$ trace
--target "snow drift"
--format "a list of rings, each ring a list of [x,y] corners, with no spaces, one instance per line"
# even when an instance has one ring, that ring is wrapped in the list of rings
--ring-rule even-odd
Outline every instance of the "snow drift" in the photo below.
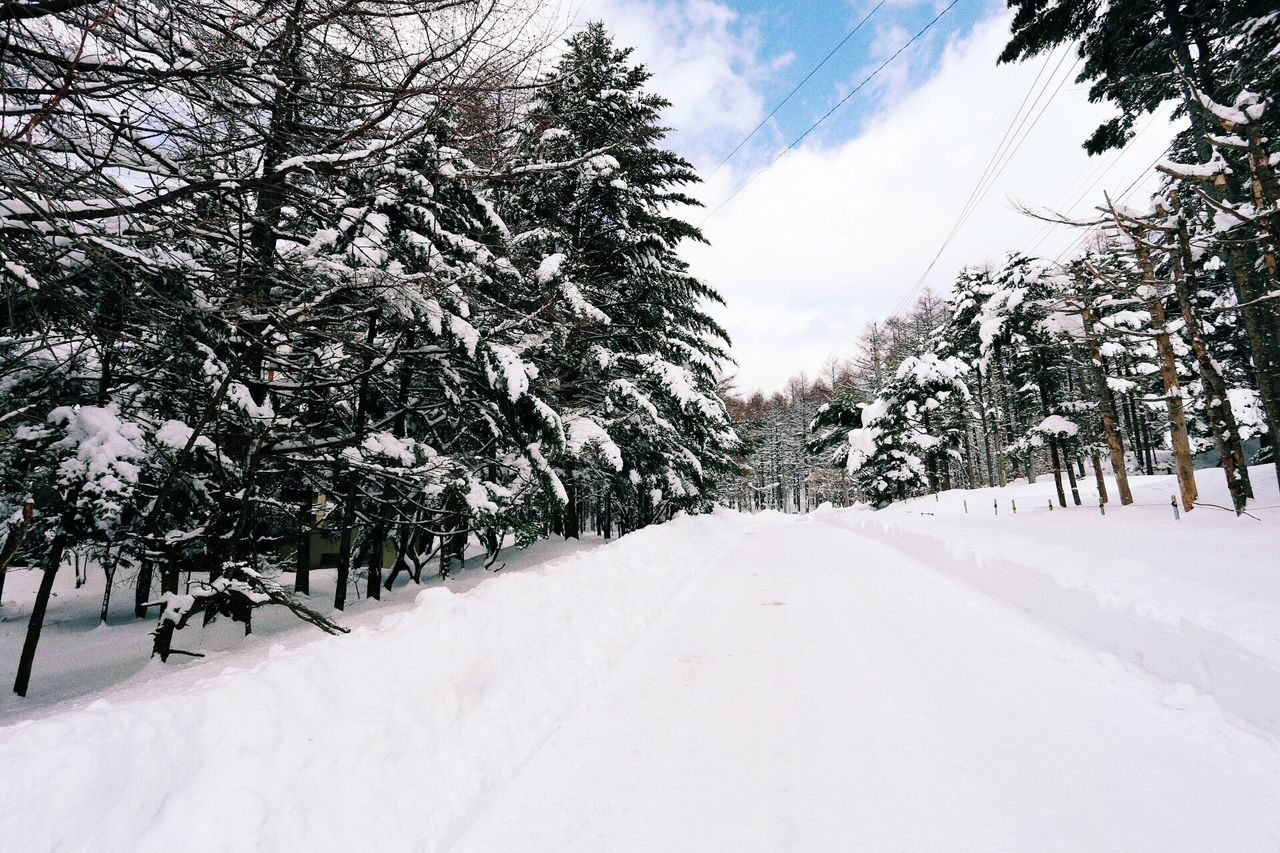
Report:
[[[1238,517],[1211,504],[1230,505],[1219,469],[1197,471],[1203,506],[1175,521],[1168,501],[1176,486],[1171,476],[1130,476],[1137,504],[1124,508],[1113,502],[1101,516],[1092,479],[1080,481],[1084,506],[1050,511],[1054,488],[1051,477],[998,489],[956,490],[893,505],[884,511],[824,510],[815,519],[867,534],[934,568],[1166,681],[1189,686],[1244,722],[1280,736],[1280,581],[1275,554],[1280,498],[1270,466],[1252,468],[1259,515]],[[1117,493],[1114,481],[1107,480],[1112,496]]]
[[[555,561],[534,571],[495,578],[462,595],[440,588],[420,592],[414,608],[342,638],[322,639],[289,651],[277,646],[261,663],[208,677],[208,668],[164,679],[164,694],[124,687],[85,708],[0,728],[0,846],[6,850],[269,851],[284,849],[435,849],[463,831],[490,791],[510,778],[547,737],[583,691],[600,682],[701,561],[715,553],[742,525],[736,516],[721,514],[708,518],[683,518],[632,534],[605,548]],[[275,789],[284,779],[297,781],[287,793]]]

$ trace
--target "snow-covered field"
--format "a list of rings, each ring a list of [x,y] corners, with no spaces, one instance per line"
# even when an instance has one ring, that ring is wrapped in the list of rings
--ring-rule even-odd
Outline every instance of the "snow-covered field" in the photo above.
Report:
[[[1058,508],[1051,476],[1001,489],[958,490],[892,505],[882,511],[818,512],[819,519],[884,540],[939,571],[986,592],[1082,640],[1162,678],[1187,685],[1212,697],[1241,719],[1280,737],[1280,496],[1272,466],[1251,468],[1256,497],[1247,516],[1238,517],[1217,507],[1231,506],[1220,469],[1197,471],[1201,507],[1176,519],[1169,499],[1178,490],[1173,476],[1131,477],[1135,504],[1126,508],[1113,501],[1101,515],[1092,478],[1080,480],[1082,507]],[[1117,501],[1115,483],[1108,479],[1109,494]]]
[[[1048,509],[1049,479],[996,492],[954,492],[877,511],[825,509],[808,516],[718,514],[677,521],[453,592],[441,586],[345,617],[354,634],[330,639],[290,630],[178,668],[150,664],[116,684],[52,705],[9,710],[0,737],[0,850],[773,851],[1272,851],[1280,850],[1280,719],[1275,706],[1280,665],[1280,510],[1257,510],[1257,520],[1206,508],[1174,521],[1163,477],[1136,481],[1136,507]],[[1258,468],[1259,506],[1280,506],[1269,471]],[[64,659],[53,654],[36,675],[61,684]],[[1219,473],[1204,471],[1201,496],[1212,503]]]

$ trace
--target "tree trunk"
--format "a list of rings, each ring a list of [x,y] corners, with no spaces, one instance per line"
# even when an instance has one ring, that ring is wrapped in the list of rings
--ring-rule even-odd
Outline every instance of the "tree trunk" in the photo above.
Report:
[[[1008,480],[1005,455],[1005,444],[1003,435],[1002,412],[999,390],[999,377],[997,372],[989,375],[988,388],[991,404],[990,410],[991,424],[991,434],[994,445],[996,472],[999,487],[1007,486]]]
[[[380,520],[375,526],[372,539],[370,544],[368,562],[367,597],[376,600],[380,600],[380,596],[382,580],[383,554],[385,539],[385,525]]]
[[[335,592],[335,609],[342,610],[345,605],[347,584],[350,577],[352,541],[356,516],[355,504],[359,493],[357,472],[349,469],[347,473],[338,559],[337,580]],[[365,343],[366,351],[361,378],[358,385],[356,407],[351,430],[352,435],[358,435],[363,432],[366,411],[368,403],[369,373],[372,360],[372,349],[376,338],[377,315],[369,314]]]
[[[1049,448],[1053,474],[1059,505],[1066,508],[1066,501],[1062,478],[1061,462],[1059,448],[1057,440],[1050,436],[1047,440]]]
[[[1196,286],[1190,272],[1193,259],[1185,219],[1180,213],[1177,218],[1178,251],[1174,254],[1172,267],[1176,295],[1187,336],[1199,368],[1203,393],[1213,435],[1234,507],[1238,516],[1245,509],[1247,495],[1252,492],[1248,482],[1248,472],[1239,435],[1238,427],[1227,393],[1226,382],[1210,354],[1191,296]]]
[[[45,615],[55,579],[59,569],[67,537],[65,530],[66,518],[60,524],[49,546],[41,580],[31,614],[13,689],[18,696],[23,697],[27,695],[36,651],[42,630]]]
[[[1254,286],[1248,269],[1238,246],[1229,246],[1227,258],[1237,301],[1245,307],[1241,308],[1257,385],[1268,427],[1267,436],[1274,442],[1280,434],[1280,348],[1269,322],[1262,316],[1263,310],[1256,302],[1261,295]],[[1280,481],[1280,445],[1273,452],[1273,464],[1277,481]]]
[[[297,544],[296,549],[294,591],[299,594],[309,595],[310,591],[309,579],[311,559],[311,539],[314,521],[313,515],[315,502],[314,492],[302,489],[297,508]]]
[[[334,604],[335,610],[344,610],[351,568],[352,546],[356,514],[355,506],[357,495],[357,478],[353,472],[348,472],[345,477],[345,484],[337,562],[337,573]]]
[[[1066,451],[1063,447],[1064,462],[1074,505],[1079,506],[1082,504],[1080,496],[1075,472],[1070,462],[1066,457]]]
[[[1280,247],[1280,185],[1277,181],[1275,171],[1271,164],[1271,156],[1265,146],[1265,141],[1258,122],[1250,122],[1247,126],[1245,136],[1248,146],[1248,162],[1251,178],[1252,199],[1257,216],[1257,224],[1269,239],[1261,244],[1264,268],[1272,285],[1280,282],[1280,270],[1277,266],[1276,250]],[[1272,300],[1271,305],[1276,336],[1280,337],[1280,301]]]
[[[612,493],[611,489],[606,489],[604,497],[602,526],[603,534],[603,538],[608,542],[612,537]]]
[[[108,620],[109,608],[114,579],[119,559],[119,548],[116,555],[113,559],[109,553],[104,554],[103,567],[105,578],[104,590],[100,606],[99,623],[106,624]]]
[[[578,503],[578,490],[572,461],[566,461],[564,468],[565,473],[564,486],[567,498],[563,510],[563,535],[565,539],[580,539],[580,523]]]
[[[1175,355],[1170,338],[1162,299],[1159,295],[1154,268],[1146,245],[1139,238],[1134,244],[1147,293],[1146,299],[1156,337],[1159,367],[1169,421],[1174,464],[1184,511],[1189,512],[1193,509],[1197,493],[1192,457],[1186,423],[1181,386],[1177,375]]]
[[[389,591],[393,589],[395,580],[402,571],[409,571],[409,552],[415,545],[416,536],[414,532],[410,521],[404,521],[400,524],[396,544],[396,558],[389,574],[383,585]]]
[[[1097,389],[1096,394],[1104,431],[1108,445],[1110,459],[1120,495],[1122,506],[1134,503],[1128,480],[1123,441],[1118,429],[1113,392],[1107,382],[1105,367],[1098,339],[1096,335],[1092,310],[1086,306],[1081,311],[1090,358],[1089,363]],[[1099,478],[1100,490],[1104,503],[1107,499],[1103,482]]]
[[[145,547],[141,556],[139,568],[135,586],[135,605],[134,610],[135,618],[142,619],[147,617],[146,602],[151,601],[151,589],[153,578],[153,560]]]
[[[1091,453],[1091,460],[1098,492],[1101,503],[1106,504],[1109,500],[1100,455],[1096,452]]]
[[[971,429],[967,425],[963,431],[964,441],[964,453],[965,457],[964,466],[964,474],[966,478],[966,488],[972,488],[976,486],[976,467]],[[948,481],[948,488],[952,485]]]
[[[990,429],[988,425],[987,411],[982,384],[982,373],[978,370],[975,374],[977,386],[977,392],[976,397],[979,413],[982,435],[985,462],[986,466],[986,484],[995,484],[995,471],[992,456]]]
[[[1042,417],[1047,419],[1050,415],[1056,391],[1047,366],[1041,354],[1036,352],[1034,359],[1036,370],[1036,377]],[[1059,440],[1051,434],[1047,439],[1055,486],[1060,506],[1065,508],[1066,502],[1062,479],[1062,468],[1065,463],[1070,474],[1070,463],[1064,448],[1060,448]]]

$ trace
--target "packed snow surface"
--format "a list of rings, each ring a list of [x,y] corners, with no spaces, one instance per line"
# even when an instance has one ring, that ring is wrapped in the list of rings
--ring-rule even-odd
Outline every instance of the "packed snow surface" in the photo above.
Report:
[[[267,656],[166,669],[0,729],[0,850],[24,850],[745,851],[1276,851],[1280,840],[1280,726],[1247,683],[1280,659],[1280,596],[1274,553],[1277,512],[1257,520],[1205,508],[1178,522],[1160,504],[1167,478],[1140,478],[1136,507],[1047,509],[1052,482],[927,498],[881,511],[824,509],[808,516],[718,514],[675,521],[511,575],[504,572],[461,594],[435,587],[380,622],[368,618],[352,635],[274,647]]]

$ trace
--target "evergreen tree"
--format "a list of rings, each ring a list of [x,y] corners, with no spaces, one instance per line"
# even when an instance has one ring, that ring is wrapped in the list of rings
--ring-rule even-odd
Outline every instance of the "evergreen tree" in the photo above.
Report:
[[[513,227],[516,258],[527,268],[536,268],[538,308],[557,321],[536,355],[551,399],[570,427],[570,442],[555,462],[567,490],[561,528],[566,536],[578,536],[580,492],[585,483],[598,482],[619,523],[630,530],[679,510],[709,507],[711,471],[733,465],[728,455],[737,442],[716,392],[716,365],[727,360],[727,334],[706,312],[704,304],[721,302],[718,293],[691,275],[676,250],[683,240],[702,241],[699,230],[674,214],[673,208],[697,203],[680,190],[698,179],[689,163],[661,146],[665,130],[658,120],[668,101],[646,90],[650,72],[629,62],[631,50],[616,48],[601,23],[594,23],[569,40],[565,54],[533,101],[519,147],[528,159],[580,164],[509,188],[499,206]],[[583,457],[582,449],[594,446],[596,457]]]

